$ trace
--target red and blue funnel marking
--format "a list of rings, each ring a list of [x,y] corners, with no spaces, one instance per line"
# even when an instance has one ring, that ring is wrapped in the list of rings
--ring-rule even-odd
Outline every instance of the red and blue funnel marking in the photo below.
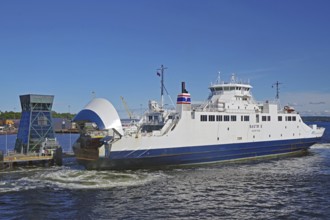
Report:
[[[179,94],[177,98],[177,104],[191,104],[191,98],[189,93],[181,93],[183,94]]]

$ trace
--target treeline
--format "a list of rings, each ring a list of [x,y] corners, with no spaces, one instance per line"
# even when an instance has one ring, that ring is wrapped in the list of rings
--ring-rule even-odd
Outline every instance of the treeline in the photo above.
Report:
[[[52,117],[55,118],[60,118],[73,119],[75,115],[76,114],[64,113],[58,113],[54,111],[52,111]]]
[[[5,119],[20,119],[21,117],[21,112],[7,111],[3,112],[0,112],[0,119],[4,120]],[[52,111],[52,117],[55,118],[61,118],[72,119],[75,115],[76,114],[64,113],[58,113],[54,111]]]
[[[0,112],[0,119],[20,119],[21,117],[21,112],[6,111],[4,112]]]

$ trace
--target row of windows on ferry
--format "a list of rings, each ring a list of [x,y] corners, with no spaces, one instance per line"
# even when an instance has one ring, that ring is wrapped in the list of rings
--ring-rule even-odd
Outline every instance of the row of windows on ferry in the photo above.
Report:
[[[237,115],[200,115],[200,121],[204,121],[202,122],[209,121],[237,121]],[[297,121],[296,116],[286,116],[284,117],[285,121]],[[241,115],[240,119],[242,120],[240,121],[250,121],[250,116],[248,115]],[[271,121],[271,116],[267,116],[263,115],[261,118],[261,121]],[[260,120],[260,116],[258,115],[256,115],[256,122],[259,122]],[[278,116],[278,121],[283,121],[283,116]]]
[[[251,88],[239,87],[218,87],[210,89],[213,91],[231,91],[235,90],[240,91],[244,90],[245,91],[249,91],[250,89]]]

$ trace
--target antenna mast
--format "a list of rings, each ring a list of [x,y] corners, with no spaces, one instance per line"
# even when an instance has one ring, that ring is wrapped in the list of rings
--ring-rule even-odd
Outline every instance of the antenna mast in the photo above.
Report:
[[[279,100],[279,88],[280,84],[283,84],[281,83],[277,81],[276,80],[276,84],[275,82],[272,86],[273,89],[275,85],[276,87],[276,98],[275,96],[276,100]]]
[[[164,103],[164,70],[168,68],[166,66],[165,68],[162,64],[160,69],[156,69],[161,71],[160,76],[161,74],[161,106],[160,104],[161,108],[162,109],[163,109]]]
[[[219,70],[217,79],[216,83],[219,84],[221,83],[221,72]]]

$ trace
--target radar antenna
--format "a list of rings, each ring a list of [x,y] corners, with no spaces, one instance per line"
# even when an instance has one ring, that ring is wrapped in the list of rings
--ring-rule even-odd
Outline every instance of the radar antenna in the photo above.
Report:
[[[221,83],[221,72],[219,70],[217,79],[216,83],[219,84]]]
[[[162,64],[160,69],[156,69],[162,71],[160,72],[161,73],[157,72],[157,75],[161,77],[161,109],[163,109],[164,105],[164,89],[166,90],[165,86],[164,85],[164,70],[168,68],[166,66],[165,68]]]
[[[236,83],[236,77],[235,73],[232,73],[231,78],[231,83]]]
[[[275,85],[276,89],[276,97],[275,95],[276,100],[279,100],[279,92],[280,88],[279,87],[282,83],[279,82],[279,81],[275,81],[277,82],[273,84],[272,87],[273,89]]]

